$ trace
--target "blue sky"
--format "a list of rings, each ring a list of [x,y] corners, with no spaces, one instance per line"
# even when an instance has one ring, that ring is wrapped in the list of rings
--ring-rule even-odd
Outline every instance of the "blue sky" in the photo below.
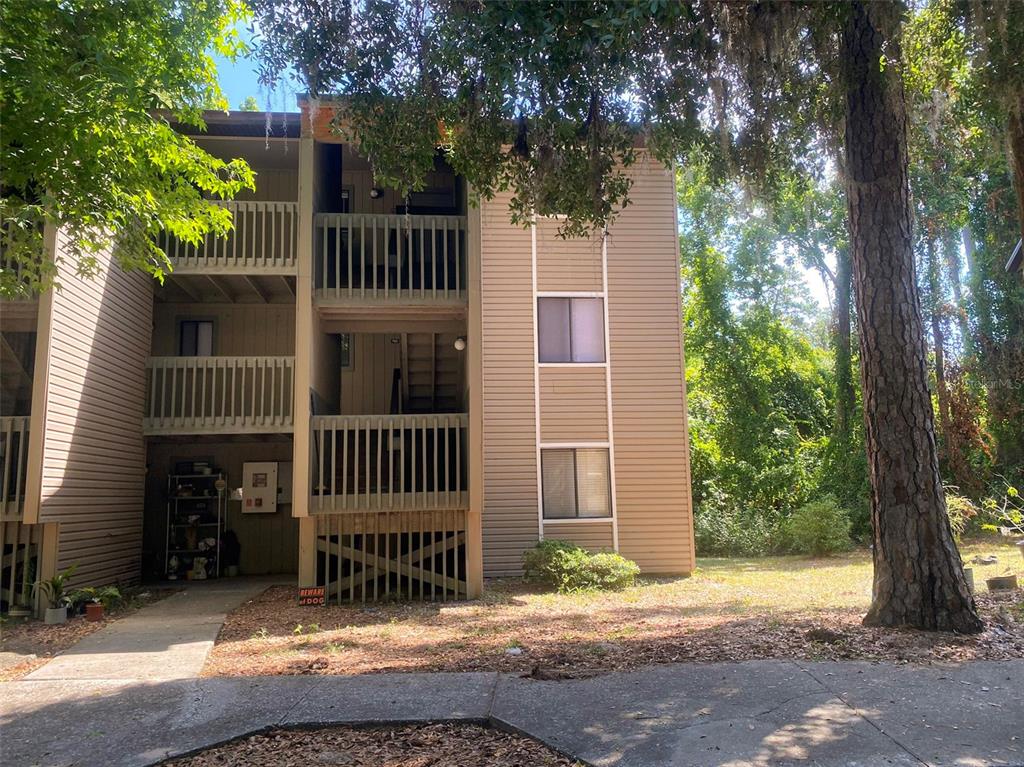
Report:
[[[267,110],[267,93],[259,86],[254,60],[240,58],[232,62],[220,56],[215,57],[220,83],[232,110],[237,109],[247,96],[254,96],[261,110]],[[271,111],[298,111],[292,89],[279,89],[280,92],[274,93],[271,98]]]

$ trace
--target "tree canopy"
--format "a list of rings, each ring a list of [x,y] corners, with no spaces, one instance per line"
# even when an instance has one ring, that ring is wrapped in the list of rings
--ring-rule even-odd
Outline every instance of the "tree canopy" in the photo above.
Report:
[[[163,229],[186,241],[197,242],[207,233],[224,234],[230,227],[230,214],[207,199],[228,197],[253,184],[253,174],[244,162],[216,159],[169,125],[170,119],[201,127],[204,107],[228,108],[218,84],[212,51],[231,58],[246,50],[235,30],[246,14],[240,0],[123,0],[114,4],[97,0],[6,0],[0,7],[0,163],[2,167],[0,296],[37,292],[52,283],[55,266],[42,257],[42,229],[47,222],[65,229],[74,269],[88,276],[96,267],[96,253],[115,244],[119,263],[161,277],[169,268],[165,255],[152,240]]]

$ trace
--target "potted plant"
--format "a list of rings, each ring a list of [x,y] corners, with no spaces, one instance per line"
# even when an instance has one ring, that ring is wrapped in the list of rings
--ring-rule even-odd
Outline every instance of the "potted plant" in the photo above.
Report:
[[[50,578],[36,582],[35,586],[37,590],[46,601],[48,605],[45,612],[44,621],[47,625],[56,625],[65,623],[67,619],[67,604],[65,592],[65,586],[77,567],[74,565]]]
[[[75,606],[84,605],[85,618],[91,622],[98,622],[102,620],[106,610],[111,608],[123,598],[120,592],[115,586],[106,586],[102,587],[88,587],[75,591],[68,597],[68,601]]]

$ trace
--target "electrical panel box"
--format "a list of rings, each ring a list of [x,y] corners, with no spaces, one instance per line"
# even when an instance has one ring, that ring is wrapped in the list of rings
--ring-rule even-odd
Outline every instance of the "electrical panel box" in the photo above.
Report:
[[[242,513],[273,513],[277,512],[278,494],[278,462],[245,462],[243,466],[242,501]]]

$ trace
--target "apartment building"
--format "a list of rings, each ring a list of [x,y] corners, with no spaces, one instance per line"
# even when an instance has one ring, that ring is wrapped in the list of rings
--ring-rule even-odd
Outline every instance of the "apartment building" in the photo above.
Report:
[[[632,167],[632,202],[603,238],[560,240],[557,218],[539,218],[529,229],[510,223],[507,193],[473,207],[466,183],[439,159],[425,189],[405,197],[374,186],[369,162],[331,131],[329,103],[297,114],[214,113],[195,141],[216,156],[245,158],[257,173],[256,190],[227,203],[236,223],[230,236],[195,246],[162,238],[175,271],[162,282],[123,271],[105,253],[98,276],[84,280],[60,262],[60,289],[30,301],[2,302],[2,492],[3,605],[26,601],[31,581],[75,564],[79,584],[293,572],[300,586],[325,586],[329,600],[394,598],[457,599],[479,595],[485,577],[519,574],[522,552],[541,539],[566,539],[594,549],[616,549],[650,573],[688,573],[694,565],[680,315],[674,181],[670,170],[646,157]],[[60,257],[62,233],[49,231],[46,248]]]

